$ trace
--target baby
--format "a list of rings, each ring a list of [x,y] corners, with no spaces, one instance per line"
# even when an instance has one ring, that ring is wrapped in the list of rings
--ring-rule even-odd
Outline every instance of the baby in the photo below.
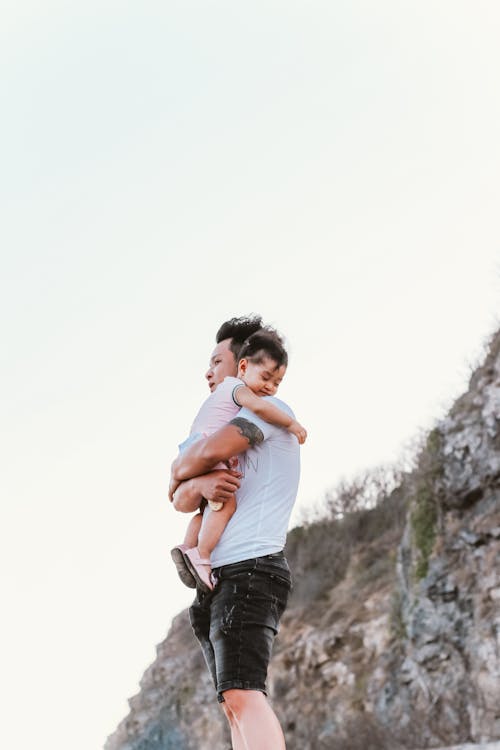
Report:
[[[194,442],[215,432],[234,418],[242,407],[246,407],[267,422],[283,427],[296,436],[301,445],[307,437],[306,430],[288,414],[261,397],[275,395],[287,368],[288,357],[279,334],[268,330],[262,330],[251,335],[244,343],[240,352],[237,377],[226,377],[203,403],[193,423],[189,437],[179,448],[181,452]],[[171,554],[181,579],[188,587],[198,587],[205,591],[212,590],[210,556],[236,509],[236,499],[234,494],[231,499],[224,502],[204,502],[199,512],[190,521],[183,544],[172,548]],[[215,468],[228,468],[225,464]],[[232,459],[231,468],[237,459]]]

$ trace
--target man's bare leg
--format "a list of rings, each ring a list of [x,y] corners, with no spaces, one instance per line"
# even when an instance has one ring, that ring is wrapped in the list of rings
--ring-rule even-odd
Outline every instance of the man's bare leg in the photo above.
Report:
[[[231,744],[232,750],[247,750],[247,746],[244,741],[240,734],[239,729],[235,723],[231,721],[232,715],[229,710],[225,702],[220,703],[230,727],[231,731]]]
[[[230,725],[232,741],[234,750],[286,750],[284,735],[278,720],[266,698],[262,692],[254,690],[244,690],[234,689],[223,692],[225,701],[223,706]]]

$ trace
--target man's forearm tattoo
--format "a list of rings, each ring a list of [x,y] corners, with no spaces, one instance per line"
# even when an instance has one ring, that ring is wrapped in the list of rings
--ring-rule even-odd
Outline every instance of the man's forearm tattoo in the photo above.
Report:
[[[229,422],[239,429],[241,435],[248,439],[250,446],[260,445],[264,440],[264,436],[261,430],[253,423],[241,417],[236,417]]]

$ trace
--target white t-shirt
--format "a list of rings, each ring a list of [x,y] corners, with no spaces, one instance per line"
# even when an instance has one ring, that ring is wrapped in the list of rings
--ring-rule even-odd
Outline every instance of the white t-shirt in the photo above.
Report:
[[[285,429],[266,422],[245,407],[238,412],[238,417],[253,423],[262,431],[265,440],[239,456],[240,470],[243,475],[240,488],[237,492],[237,510],[230,520],[211,556],[212,568],[277,552],[283,549],[291,513],[296,498],[300,472],[300,448],[297,438]],[[293,417],[293,412],[285,403],[275,397],[265,397]]]

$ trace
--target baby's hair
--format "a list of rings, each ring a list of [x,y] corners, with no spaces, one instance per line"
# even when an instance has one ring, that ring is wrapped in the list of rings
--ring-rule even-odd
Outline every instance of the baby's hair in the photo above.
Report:
[[[246,339],[256,332],[263,328],[262,319],[261,315],[253,315],[251,316],[235,317],[223,323],[217,332],[216,339],[217,344],[227,339],[231,339],[230,350],[233,353],[236,363],[239,359],[239,353],[242,346]]]
[[[238,361],[244,358],[256,364],[260,364],[266,356],[271,359],[276,363],[277,368],[288,365],[288,356],[281,337],[274,329],[268,327],[249,336],[243,344],[238,356]]]

